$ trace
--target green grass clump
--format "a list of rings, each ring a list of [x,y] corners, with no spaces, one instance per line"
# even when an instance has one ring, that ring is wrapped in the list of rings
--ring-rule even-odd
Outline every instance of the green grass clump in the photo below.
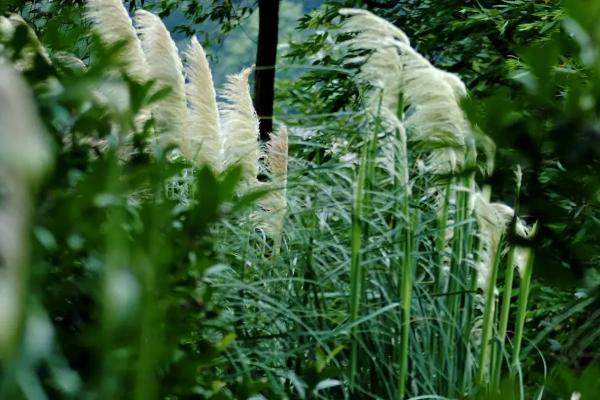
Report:
[[[250,173],[234,167],[218,174],[182,159],[177,150],[155,144],[151,117],[140,126],[137,116],[168,94],[153,82],[139,82],[119,71],[119,44],[107,47],[94,42],[92,63],[83,70],[62,69],[40,57],[28,72],[44,125],[54,142],[57,164],[37,198],[37,210],[32,222],[31,272],[20,277],[27,287],[17,335],[8,353],[3,345],[0,398],[23,398],[167,398],[303,398],[366,399],[523,397],[521,352],[526,334],[525,320],[532,276],[533,250],[514,247],[511,237],[523,235],[515,211],[493,202],[476,181],[487,172],[475,150],[477,138],[459,106],[466,89],[457,77],[437,69],[411,48],[402,32],[363,12],[347,10],[343,13],[366,23],[344,25],[351,37],[344,47],[345,55],[362,66],[355,83],[363,100],[354,113],[339,113],[315,128],[320,137],[303,138],[290,128],[290,153],[287,180],[287,215],[276,236],[256,223],[255,206],[281,187],[240,191],[239,181]],[[123,111],[90,94],[109,79],[133,100]],[[390,62],[396,67],[382,87],[376,79],[378,68]],[[525,254],[520,275],[513,273],[519,254]],[[66,90],[55,90],[48,82],[60,82]],[[374,32],[384,40],[374,43],[368,37]],[[515,313],[514,290],[519,289]]]

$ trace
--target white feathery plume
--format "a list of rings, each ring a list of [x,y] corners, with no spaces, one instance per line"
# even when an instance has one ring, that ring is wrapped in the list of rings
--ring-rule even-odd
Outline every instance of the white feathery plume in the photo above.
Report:
[[[0,64],[0,327],[0,356],[6,351],[13,349],[23,305],[22,302],[26,279],[27,232],[31,210],[31,189],[47,170],[52,160],[49,145],[44,136],[44,131],[30,93],[21,76],[11,67]]]
[[[409,39],[404,32],[386,20],[368,11],[361,9],[342,8],[338,11],[342,15],[350,17],[345,21],[342,29],[348,32],[358,32],[366,40],[370,40],[374,42],[378,42],[384,37],[392,37],[405,43],[410,44]]]
[[[397,175],[401,186],[408,188],[408,170],[406,129],[398,117],[398,112],[401,89],[400,85],[402,73],[402,67],[396,49],[388,44],[377,46],[362,66],[359,75],[359,79],[368,82],[371,87],[370,91],[367,95],[367,107],[372,115],[379,117],[382,127],[388,134],[381,144],[383,156],[383,163],[388,169],[392,175]],[[368,44],[358,36],[349,45],[358,49]],[[396,154],[400,161],[400,168],[396,168]],[[380,71],[386,71],[383,75]]]
[[[362,62],[362,64],[358,78],[368,83],[372,88],[368,98],[368,105],[373,111],[377,111],[381,99],[381,107],[391,111],[393,115],[397,115],[401,90],[402,62],[393,41],[384,37],[377,40],[372,39],[361,31],[357,36],[345,42],[349,50],[363,51],[366,50],[372,51],[370,55],[351,58],[348,62]],[[346,22],[352,22],[351,18]],[[344,29],[349,29],[346,25]]]
[[[97,33],[104,44],[113,45],[120,42],[124,42],[124,46],[119,53],[120,59],[124,66],[124,71],[132,78],[140,82],[148,80],[148,65],[139,39],[135,30],[131,19],[121,0],[86,0],[86,16],[91,20],[93,31]],[[129,106],[129,92],[113,71],[99,87],[96,95],[100,101],[120,111],[127,110]],[[135,119],[135,125],[141,129],[150,116],[148,109],[141,109]]]
[[[248,81],[249,76],[254,68],[247,68],[238,74],[229,76],[221,95],[225,101],[220,105],[222,130],[224,137],[224,168],[228,168],[234,165],[240,165],[242,169],[242,183],[240,187],[240,192],[245,192],[257,186],[257,177],[259,170],[259,158],[260,154],[258,142],[259,130],[259,121],[250,96]]]
[[[370,51],[369,55],[350,58],[349,62],[362,62],[359,78],[369,83],[374,90],[369,94],[369,104],[371,108],[378,107],[380,97],[382,108],[389,110],[395,117],[397,113],[401,89],[402,62],[394,44],[394,40],[409,44],[409,39],[402,31],[387,21],[365,10],[355,9],[341,9],[338,13],[350,17],[344,20],[341,28],[343,32],[354,33],[354,37],[343,43],[349,50],[361,52]]]
[[[491,272],[499,249],[501,237],[505,232],[508,225],[514,216],[514,210],[508,206],[500,203],[489,203],[481,193],[475,193],[474,208],[475,215],[479,229],[478,237],[481,242],[481,249],[479,256],[479,260],[476,265],[477,273],[477,284],[485,293],[493,283],[490,282]]]
[[[222,147],[223,147],[215,89],[209,64],[204,50],[194,35],[191,40],[186,53],[187,62],[186,70],[189,83],[186,86],[187,97],[190,108],[189,116],[188,135],[190,143],[191,156],[197,165],[208,164],[215,172],[220,172],[222,168]]]
[[[352,60],[364,62],[359,77],[368,81],[373,87],[382,89],[382,105],[396,116],[398,111],[398,100],[401,94],[407,111],[401,122],[409,134],[409,140],[420,144],[429,154],[426,164],[429,171],[442,174],[454,172],[463,167],[466,150],[465,137],[470,134],[470,128],[460,106],[460,102],[467,92],[465,86],[458,76],[438,69],[413,49],[406,35],[391,23],[364,10],[341,9],[340,14],[349,16],[342,25],[342,31],[357,34],[346,42],[351,50],[370,51],[371,55],[357,57]]]
[[[344,42],[348,50],[361,52],[370,51],[370,55],[351,58],[348,62],[361,62],[362,66],[358,75],[359,79],[369,84],[370,89],[366,97],[366,105],[371,115],[379,117],[383,128],[389,134],[381,144],[383,155],[383,165],[387,166],[391,174],[397,174],[401,185],[408,188],[407,144],[405,129],[398,117],[398,111],[401,92],[402,63],[393,41],[397,40],[409,43],[408,37],[399,29],[383,19],[363,10],[341,9],[340,14],[349,16],[342,25],[342,31],[356,34],[353,38]],[[396,153],[403,164],[396,170]]]
[[[287,183],[288,159],[288,133],[286,127],[282,126],[276,134],[272,134],[267,146],[267,159],[266,161],[268,169],[277,187],[281,189],[285,192]]]
[[[87,16],[93,23],[93,30],[98,34],[105,44],[113,45],[118,42],[125,41],[125,47],[122,51],[121,56],[128,74],[137,79],[142,81],[147,79],[147,66],[145,57],[140,43],[130,17],[121,0],[87,0]]]
[[[402,85],[402,91],[405,103],[409,106],[403,123],[410,134],[410,140],[418,143],[426,149],[430,150],[430,156],[427,163],[430,170],[435,173],[449,173],[454,172],[461,168],[464,162],[465,152],[465,137],[470,134],[470,129],[460,105],[460,99],[466,95],[466,88],[462,82],[457,76],[436,68],[427,60],[409,46],[396,40],[395,44],[401,54],[403,64]]]
[[[288,136],[286,127],[281,127],[277,134],[273,134],[267,145],[267,155],[266,164],[271,176],[271,191],[260,200],[260,204],[265,213],[261,228],[274,239],[274,246],[277,253],[280,242],[287,206],[287,181],[288,159]]]
[[[188,113],[185,92],[185,82],[183,74],[183,66],[176,46],[161,19],[157,16],[145,10],[138,10],[135,14],[135,23],[140,36],[143,51],[148,62],[148,77],[171,89],[169,95],[153,105],[152,109],[160,141],[164,144],[177,144],[186,159],[193,159],[190,148],[189,138],[187,134],[188,120]]]

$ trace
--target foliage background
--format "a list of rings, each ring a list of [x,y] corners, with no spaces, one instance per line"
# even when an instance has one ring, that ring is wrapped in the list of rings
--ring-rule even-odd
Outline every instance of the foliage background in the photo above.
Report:
[[[27,386],[33,399],[42,387],[51,398],[114,398],[115,388],[128,386],[128,398],[145,398],[155,390],[161,398],[245,398],[261,392],[267,398],[300,397],[299,381],[312,390],[341,376],[335,357],[344,345],[333,342],[323,347],[300,335],[287,343],[290,358],[271,365],[259,355],[268,351],[271,342],[263,342],[258,327],[273,323],[259,312],[265,301],[280,314],[293,310],[290,325],[281,332],[300,331],[305,303],[318,300],[311,296],[312,269],[310,249],[320,240],[297,228],[287,240],[302,244],[307,253],[280,260],[258,275],[256,268],[264,263],[265,243],[248,241],[248,249],[239,249],[237,238],[247,232],[234,227],[249,216],[243,211],[249,199],[233,200],[234,173],[219,182],[206,170],[176,184],[188,166],[142,150],[149,132],[140,131],[127,141],[134,148],[130,163],[118,163],[124,132],[130,130],[135,112],[161,96],[152,86],[139,86],[123,75],[120,82],[134,100],[122,111],[95,102],[89,90],[105,78],[104,71],[118,68],[113,49],[104,49],[88,37],[79,1],[7,2],[5,10],[21,11],[35,26],[41,41],[53,51],[69,51],[92,64],[86,72],[38,61],[26,77],[32,87],[44,124],[53,137],[58,163],[39,192],[33,236],[30,312],[24,327],[23,357],[14,371],[3,366],[2,397],[9,398]],[[288,1],[282,7],[282,35],[290,44],[281,45],[276,119],[296,128],[291,149],[298,177],[291,177],[292,189],[300,193],[315,188],[310,207],[330,214],[330,231],[344,230],[347,216],[326,207],[329,195],[340,203],[351,198],[351,187],[338,186],[332,194],[323,189],[339,175],[352,179],[345,165],[356,157],[363,143],[356,135],[360,92],[351,78],[355,71],[342,65],[329,29],[337,27],[337,8],[361,5],[398,24],[412,39],[417,49],[440,67],[459,74],[471,90],[471,100],[465,106],[470,115],[498,144],[497,173],[488,179],[496,196],[512,202],[512,164],[521,163],[525,171],[523,213],[541,219],[545,234],[536,268],[539,278],[532,292],[533,306],[529,312],[528,383],[535,385],[544,382],[544,361],[561,385],[549,386],[549,393],[566,398],[565,388],[594,387],[594,375],[580,373],[598,362],[598,257],[600,240],[598,214],[598,107],[600,80],[597,57],[587,62],[581,51],[600,42],[592,19],[600,20],[600,11],[589,2],[527,1],[388,1],[371,2],[331,0],[320,5]],[[228,73],[252,63],[255,22],[252,2],[241,2],[229,10],[219,2],[193,2],[183,11],[175,1],[144,5],[162,12],[181,38],[197,29],[224,34],[212,43],[218,82]],[[282,279],[281,268],[300,262],[303,282],[291,288],[270,286],[276,292],[263,294],[256,291],[263,281]],[[293,222],[307,228],[322,224],[321,216],[309,213],[301,195],[297,204],[291,204]],[[592,34],[583,41],[562,24],[566,10]],[[179,192],[220,193],[217,197],[181,205]],[[236,285],[214,278],[223,268],[214,266],[218,261],[230,264]],[[314,314],[314,325],[335,326],[341,315]],[[278,372],[255,374],[247,366],[261,362],[260,371],[275,367],[295,373],[284,377]],[[112,286],[136,294],[133,298],[106,291]],[[174,189],[170,198],[154,200],[166,186]],[[286,304],[269,303],[283,292],[290,294]],[[137,289],[130,287],[129,273],[144,284]],[[145,331],[156,326],[161,335],[147,339]],[[109,152],[101,152],[96,143],[109,139]],[[335,292],[335,271],[324,287]],[[53,79],[61,83],[59,92],[46,83]],[[159,364],[160,386],[151,378]],[[300,17],[296,33],[289,32],[293,20]],[[225,236],[236,238],[235,243],[214,240]],[[11,379],[22,370],[25,378]],[[118,303],[105,302],[108,295]]]

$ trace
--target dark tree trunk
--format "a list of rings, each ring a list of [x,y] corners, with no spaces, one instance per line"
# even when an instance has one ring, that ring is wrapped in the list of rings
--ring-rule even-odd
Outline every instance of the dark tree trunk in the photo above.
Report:
[[[274,86],[278,36],[279,8],[280,0],[258,0],[259,10],[259,31],[257,49],[255,80],[255,84],[254,105],[260,121],[260,137],[262,141],[267,141],[273,129],[273,120]]]

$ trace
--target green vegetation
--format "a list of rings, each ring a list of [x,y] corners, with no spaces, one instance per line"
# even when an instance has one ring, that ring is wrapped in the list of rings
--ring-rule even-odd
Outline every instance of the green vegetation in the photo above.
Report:
[[[596,399],[600,390],[600,248],[600,156],[600,6],[593,1],[426,1],[327,1],[298,21],[298,34],[279,56],[275,123],[280,127],[268,143],[260,143],[248,80],[251,68],[214,83],[205,57],[215,48],[177,37],[177,47],[158,16],[139,10],[132,26],[125,8],[136,11],[135,2],[92,0],[86,2],[7,2],[0,17],[0,399]],[[221,22],[224,39],[253,12],[254,2],[187,2],[164,1],[147,5],[162,16],[181,11],[175,32],[192,35],[204,20]]]

